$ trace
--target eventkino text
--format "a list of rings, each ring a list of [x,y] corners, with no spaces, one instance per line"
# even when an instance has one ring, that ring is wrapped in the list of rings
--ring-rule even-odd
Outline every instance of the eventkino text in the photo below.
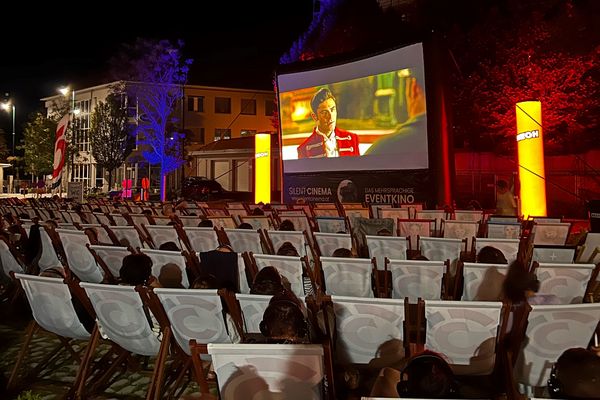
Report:
[[[403,204],[411,204],[415,202],[414,193],[414,187],[402,188],[384,187],[382,188],[365,188],[365,202],[375,204],[388,204],[392,203]]]

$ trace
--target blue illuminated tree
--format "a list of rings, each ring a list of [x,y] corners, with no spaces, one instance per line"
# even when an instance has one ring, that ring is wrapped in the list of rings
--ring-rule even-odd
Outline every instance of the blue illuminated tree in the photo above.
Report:
[[[157,41],[138,38],[133,45],[125,45],[124,51],[112,61],[114,65],[113,71],[119,71],[114,77],[129,82],[127,91],[132,99],[137,99],[138,115],[138,123],[136,129],[136,139],[144,158],[152,165],[160,165],[160,192],[162,201],[166,200],[166,175],[181,166],[185,162],[181,148],[185,134],[173,113],[178,101],[182,98],[191,59],[182,59],[181,51],[184,43],[180,41],[174,44],[166,40]]]

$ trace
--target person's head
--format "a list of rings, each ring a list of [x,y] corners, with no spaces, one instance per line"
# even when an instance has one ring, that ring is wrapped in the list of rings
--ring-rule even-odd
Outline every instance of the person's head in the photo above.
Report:
[[[41,271],[40,270],[39,276],[46,277],[57,278],[61,278],[61,279],[66,277],[65,269],[61,266],[57,266],[53,267],[47,268]]]
[[[316,124],[319,131],[324,134],[330,134],[335,129],[337,117],[337,107],[335,98],[329,89],[325,88],[321,88],[316,92],[311,101],[311,107],[312,111],[311,115]]]
[[[332,257],[351,258],[353,257],[352,251],[350,249],[344,248],[338,248],[332,253]]]
[[[204,219],[199,222],[198,227],[213,227],[213,223],[212,220],[208,219]]]
[[[594,352],[581,348],[572,348],[563,352],[554,365],[548,384],[548,389],[552,398],[571,399],[596,399],[600,398],[600,358]]]
[[[439,355],[430,351],[426,351],[412,357],[407,363],[403,369],[401,375],[401,380],[397,386],[397,390],[400,397],[433,398],[454,398],[458,391],[458,387],[451,369],[447,362]]]
[[[254,216],[262,216],[264,215],[264,211],[261,208],[257,207],[253,209],[251,214]]]
[[[392,232],[385,228],[383,228],[378,231],[377,232],[377,236],[392,236]]]
[[[273,296],[263,314],[263,318],[259,325],[261,333],[270,341],[275,342],[301,342],[307,339],[309,331],[307,323],[303,313],[297,302],[290,298],[288,293],[284,292]]]
[[[159,283],[161,287],[166,288],[183,288],[182,281],[182,270],[177,264],[173,263],[166,263],[161,269],[158,278]]]
[[[152,272],[152,260],[147,254],[131,254],[124,257],[122,263],[119,274],[122,283],[134,286],[139,285],[147,284]]]
[[[170,251],[180,251],[180,250],[176,243],[172,241],[162,243],[159,247],[159,250]]]
[[[496,264],[506,264],[508,263],[502,251],[492,246],[486,246],[481,248],[477,256],[477,263]]]
[[[291,256],[298,257],[299,255],[298,251],[292,243],[288,241],[285,241],[279,248],[276,254],[282,256]]]
[[[516,260],[509,265],[503,285],[503,291],[505,298],[515,303],[521,302],[534,295],[539,289],[540,283],[535,274],[528,272],[522,262]]]
[[[497,182],[497,186],[498,192],[503,193],[504,193],[508,191],[508,185],[506,181],[504,180],[498,180]]]
[[[238,229],[242,229],[253,230],[253,228],[251,224],[244,222],[245,223],[241,223],[238,227]]]
[[[152,210],[148,209],[144,209],[143,211],[142,209],[142,214],[146,215],[147,216],[151,216],[153,215]]]
[[[219,285],[217,280],[215,276],[210,274],[200,276],[194,280],[191,286],[192,289],[219,289]]]
[[[286,219],[282,221],[279,227],[279,230],[282,231],[294,231],[295,229],[294,225],[292,221],[288,219]]]
[[[289,282],[282,277],[275,267],[271,266],[266,266],[259,271],[255,277],[250,290],[250,294],[271,295],[275,295],[289,288]]]

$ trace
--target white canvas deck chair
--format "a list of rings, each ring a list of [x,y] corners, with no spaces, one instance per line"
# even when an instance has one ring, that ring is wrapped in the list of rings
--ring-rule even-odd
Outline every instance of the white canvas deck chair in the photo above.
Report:
[[[492,222],[491,218],[486,224],[487,237],[494,239],[520,239],[521,233],[521,224],[517,222]]]
[[[519,239],[505,239],[483,238],[476,238],[475,243],[475,254],[477,255],[483,247],[490,246],[496,248],[502,252],[506,259],[508,264],[510,264],[517,259],[517,256],[519,248]]]
[[[457,277],[455,284],[454,296],[455,300],[472,301],[500,301],[502,296],[502,287],[508,268],[508,264],[491,264],[481,263],[459,262],[458,266]],[[462,288],[459,287],[461,281],[460,277],[462,277]],[[459,297],[462,293],[462,297]]]
[[[555,295],[559,300],[561,304],[573,304],[582,303],[586,293],[591,284],[595,281],[598,274],[598,268],[593,264],[559,264],[541,263],[533,262],[532,271],[536,274],[537,278],[540,282],[540,287],[537,293]]]
[[[398,236],[408,238],[409,242],[409,248],[416,251],[418,248],[418,241],[420,237],[431,237],[435,229],[435,220],[426,220],[404,219],[397,219],[398,229]]]
[[[114,226],[106,227],[107,231],[110,230],[114,235],[117,239],[120,246],[130,247],[134,249],[146,247],[143,245],[146,243],[145,238],[141,233],[137,227],[133,226],[124,226]]]
[[[163,331],[151,321],[151,317],[147,313],[140,293],[132,286],[127,286],[87,283],[83,282],[79,285],[84,289],[96,313],[99,330],[95,330],[88,352],[92,357],[96,349],[101,331],[103,336],[122,349],[112,363],[115,369],[110,369],[105,376],[110,380],[110,375],[114,375],[116,367],[126,360],[130,363],[134,360],[129,355],[137,355],[155,357],[155,370],[147,394],[147,399],[155,398],[155,392],[162,390],[162,382],[155,377],[162,376],[168,354],[168,349],[171,333],[169,328]],[[81,365],[80,374],[87,374],[88,365]],[[96,390],[100,384],[95,384],[91,390]],[[80,387],[77,392],[82,392],[84,388]]]
[[[348,229],[346,225],[346,220],[344,217],[330,216],[322,216],[318,217],[315,217],[315,224],[318,229],[319,233],[328,233],[339,234],[340,232],[347,233]],[[314,232],[315,235],[318,232]]]
[[[571,227],[571,223],[559,223],[561,222],[553,223],[538,223],[537,220],[532,229],[533,241],[533,245],[547,245],[564,246]]]
[[[113,241],[108,233],[101,224],[80,224],[79,229],[85,232],[87,228],[88,229],[92,229],[97,240],[98,244],[109,245],[114,245]]]
[[[340,248],[346,248],[350,250],[353,248],[352,238],[350,234],[326,233],[319,232],[315,232],[314,235],[315,243],[315,247],[319,256],[330,257],[332,256],[334,251]]]
[[[325,369],[323,346],[308,344],[239,344],[235,345],[217,344],[209,344],[207,350],[211,357],[217,378],[221,400],[256,399],[317,400],[326,398],[324,385]],[[193,356],[194,366],[200,365],[200,361],[198,356]]]
[[[218,237],[215,229],[210,227],[184,227],[183,230],[186,236],[182,239],[190,252],[203,252],[216,249],[219,245]]]
[[[533,248],[531,261],[533,262],[536,261],[540,263],[557,263],[570,264],[574,262],[575,255],[576,251],[576,247],[572,246],[559,246],[539,245],[535,245]]]
[[[312,256],[309,242],[306,237],[306,231],[282,231],[271,230],[267,231],[264,231],[265,237],[269,245],[271,254],[276,254],[277,251],[284,242],[290,242],[296,249],[301,256]]]
[[[479,210],[455,210],[453,214],[453,219],[457,221],[467,221],[481,223],[483,220],[483,211]]]
[[[466,221],[456,220],[445,220],[442,225],[442,237],[447,238],[461,239],[466,240],[466,249],[470,250],[472,246],[473,240],[477,235],[479,230],[479,223],[477,222]]]
[[[76,275],[78,279],[84,282],[98,283],[104,281],[104,273],[102,269],[96,262],[94,257],[87,247],[90,245],[89,239],[85,233],[80,231],[76,231],[57,229],[56,232],[59,236],[64,250],[67,263],[69,270]]]
[[[441,261],[450,260],[451,265],[459,260],[461,252],[465,249],[464,241],[460,239],[446,238],[423,237],[419,237],[419,249],[422,255],[426,257],[431,261]]]
[[[147,235],[146,235],[152,243],[155,249],[157,249],[163,244],[169,242],[173,242],[178,246],[180,250],[183,250],[183,247],[180,241],[177,231],[173,226],[153,225],[148,225],[147,223],[142,225],[143,231],[145,231]]]
[[[161,268],[166,264],[171,263],[176,264],[180,269],[182,273],[182,286],[185,288],[189,288],[189,282],[186,270],[187,267],[186,258],[182,252],[157,250],[143,249],[140,252],[149,256],[152,260],[152,275],[155,277],[159,277]]]
[[[183,227],[197,227],[198,225],[202,220],[203,219],[199,216],[179,216],[178,218],[180,222]]]
[[[221,232],[224,238],[226,238],[229,244],[235,252],[240,253],[247,252],[251,252],[255,254],[263,254],[263,248],[260,232],[248,229],[221,229]]]
[[[321,208],[317,207],[313,208],[313,214],[315,218],[324,217],[340,217],[342,218],[338,209],[334,206],[335,207],[327,208]]]
[[[415,302],[419,298],[427,300],[442,300],[447,290],[449,275],[448,270],[449,266],[447,262],[437,261],[411,260],[395,259],[388,259],[384,269],[391,272],[392,299],[403,299],[408,297],[411,302]],[[387,273],[386,276],[384,287],[389,288]]]
[[[428,349],[445,355],[453,371],[459,375],[491,375],[495,366],[497,337],[499,330],[499,326],[503,312],[502,302],[432,301],[425,301],[426,335],[425,345]]]
[[[20,281],[29,302],[34,319],[27,328],[24,340],[7,385],[9,389],[14,388],[21,379],[36,377],[40,372],[57,367],[55,363],[61,355],[61,350],[66,350],[75,363],[79,364],[82,360],[83,351],[86,346],[74,347],[78,341],[86,341],[90,339],[90,334],[80,321],[71,301],[71,294],[67,284],[60,278],[41,277],[33,275],[18,274],[14,276]],[[60,344],[52,350],[30,371],[24,371],[22,367],[30,350],[31,339],[41,328],[56,335],[60,340]]]
[[[320,257],[316,264],[317,268],[316,276],[322,276],[318,271],[321,270],[324,281],[321,286],[328,295],[359,297],[371,298],[376,297],[372,289],[380,287],[371,280],[378,275],[372,260],[356,258],[326,257]]]
[[[213,226],[217,228],[226,228],[235,229],[237,225],[236,221],[234,220],[232,216],[210,216],[210,214],[207,218],[213,222]]]
[[[379,346],[391,340],[403,340],[403,325],[405,312],[404,301],[392,299],[372,299],[349,297],[332,296],[331,300],[335,314],[337,338],[336,357],[340,363],[367,364],[377,356]]]
[[[375,258],[376,260],[377,269],[382,270],[385,268],[385,258],[401,260],[407,260],[408,241],[405,237],[389,236],[377,236],[367,235],[365,236],[370,258]]]
[[[236,294],[236,300],[238,301],[240,308],[245,331],[246,333],[255,334],[260,333],[260,323],[262,320],[263,315],[272,297],[271,295],[241,294]]]
[[[100,224],[108,226],[113,224],[112,223],[112,222],[108,216],[104,213],[95,212],[93,215]]]
[[[446,219],[446,214],[444,210],[417,210],[415,219],[424,219],[435,220],[435,227],[436,231],[433,235],[439,236],[441,229],[442,225],[442,221]]]
[[[120,269],[122,265],[123,258],[132,253],[131,249],[126,247],[95,245],[90,245],[89,249],[100,267],[103,264],[110,273],[114,279],[118,279],[120,276]]]
[[[38,261],[38,264],[40,271],[50,268],[58,266],[62,266],[62,264],[58,258],[53,242],[50,235],[55,235],[55,232],[49,228],[45,228],[44,226],[40,226],[40,232],[42,247],[42,252],[40,257]]]
[[[588,304],[554,305],[532,305],[527,318],[527,325],[524,339],[520,350],[513,358],[516,362],[514,368],[515,381],[519,384],[522,393],[531,394],[539,391],[547,385],[552,366],[563,352],[570,348],[578,347],[587,348],[600,318],[600,303],[590,303]]]
[[[405,208],[382,208],[378,210],[377,218],[389,218],[393,219],[394,223],[394,235],[398,231],[397,220],[400,219],[409,219],[409,210]]]
[[[108,215],[112,220],[116,226],[127,226],[129,225],[129,221],[127,219],[123,214],[119,213],[112,213]]]
[[[273,221],[271,217],[266,215],[257,216],[251,215],[253,216],[240,216],[240,223],[248,223],[252,226],[254,230],[265,229],[265,230],[274,229],[274,225]]]
[[[0,237],[0,276],[1,274],[0,283],[0,297],[4,297],[4,283],[7,286],[14,286],[14,282],[9,283],[7,282],[12,281],[11,273],[24,273],[24,265],[18,256],[14,256],[17,254],[10,244],[6,242],[4,238]]]
[[[305,273],[310,279],[313,282],[310,270],[307,263],[307,259],[304,257],[280,256],[275,255],[255,254],[257,255],[251,254],[251,258],[254,260],[257,272],[267,266],[272,266],[278,270],[289,282],[293,293],[294,293],[299,297],[303,297],[306,295],[304,286],[303,273]]]
[[[596,233],[588,232],[584,244],[581,248],[578,253],[576,262],[581,263],[592,263],[597,264],[597,257],[594,257],[594,252],[596,256],[600,251],[597,251],[600,245],[600,233]]]

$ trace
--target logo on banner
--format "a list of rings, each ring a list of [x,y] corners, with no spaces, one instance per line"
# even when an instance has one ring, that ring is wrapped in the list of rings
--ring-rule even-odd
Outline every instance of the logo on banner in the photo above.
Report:
[[[53,171],[52,178],[52,183],[51,188],[54,189],[60,186],[62,177],[62,172],[64,165],[65,160],[66,142],[66,131],[68,126],[69,118],[69,114],[65,114],[59,122],[57,127],[54,151]]]
[[[517,141],[521,141],[526,139],[539,138],[539,130],[531,130],[533,131],[528,131],[517,134]]]

